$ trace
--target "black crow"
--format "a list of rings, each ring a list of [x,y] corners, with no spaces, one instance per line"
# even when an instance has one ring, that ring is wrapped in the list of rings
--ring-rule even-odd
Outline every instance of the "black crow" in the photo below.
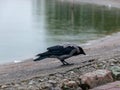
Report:
[[[43,53],[38,54],[36,55],[37,57],[38,58],[34,59],[34,61],[38,61],[46,58],[57,58],[61,61],[63,65],[71,65],[69,63],[64,60],[67,59],[67,58],[81,54],[87,55],[86,54],[82,48],[81,47],[74,44],[65,44],[63,45],[58,45],[47,48],[47,51]]]

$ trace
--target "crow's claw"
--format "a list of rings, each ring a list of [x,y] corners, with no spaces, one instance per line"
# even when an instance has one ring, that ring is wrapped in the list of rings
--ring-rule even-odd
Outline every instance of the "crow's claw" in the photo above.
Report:
[[[69,63],[61,65],[62,66],[67,66],[74,65],[74,63]]]

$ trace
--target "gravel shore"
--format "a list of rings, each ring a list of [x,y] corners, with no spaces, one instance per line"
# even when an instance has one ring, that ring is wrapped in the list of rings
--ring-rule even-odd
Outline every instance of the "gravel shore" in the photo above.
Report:
[[[31,58],[22,62],[18,63],[12,63],[0,65],[0,90],[49,90],[45,88],[53,87],[50,85],[56,86],[55,89],[50,89],[53,90],[61,90],[61,80],[68,79],[74,80],[81,75],[98,69],[106,69],[110,67],[108,66],[115,66],[113,65],[120,66],[120,33],[116,33],[110,36],[107,36],[98,40],[91,41],[86,44],[82,45],[87,55],[85,56],[81,55],[67,59],[68,62],[74,63],[74,65],[68,66],[61,66],[61,65],[60,61],[56,59],[52,59],[48,58],[38,62],[33,62],[33,59]],[[112,4],[113,8],[114,7],[120,8],[120,1],[118,0],[101,0],[102,1],[98,2],[100,0],[89,0],[91,1],[87,0],[80,0],[78,1],[83,1],[83,2],[99,4],[100,5],[106,5],[108,2]],[[77,2],[78,0],[77,0],[75,1]]]

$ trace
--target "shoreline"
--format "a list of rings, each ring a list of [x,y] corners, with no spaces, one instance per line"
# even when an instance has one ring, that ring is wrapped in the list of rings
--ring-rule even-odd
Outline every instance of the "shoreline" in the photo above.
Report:
[[[87,49],[92,48],[90,49],[94,48],[98,47],[97,48],[102,46],[99,45],[102,45],[98,43],[105,41],[108,40],[110,40],[106,42],[110,42],[107,44],[104,42],[106,47],[108,44],[109,46],[109,43],[114,40],[109,38],[111,38],[117,35],[119,39],[120,32],[116,32],[118,33],[114,33],[110,35],[108,35],[104,37],[99,38],[94,40],[87,41],[87,42],[80,45],[78,46],[84,47],[82,48]],[[33,60],[32,56],[31,58],[21,60],[17,60],[10,62],[0,64],[0,66],[5,65],[17,64],[26,62],[30,60]],[[117,43],[116,41],[115,43]],[[94,44],[95,44],[95,45],[94,46]]]
[[[76,4],[85,3],[98,5],[103,6],[107,6],[106,2],[107,4],[109,1],[109,3],[114,5],[112,6],[113,8],[115,4],[116,5],[117,3],[119,7],[115,6],[115,7],[120,8],[120,2],[119,0],[101,0],[101,2],[98,1],[100,0],[74,0],[75,5]],[[4,64],[17,63],[22,62],[26,59],[30,57],[31,58],[33,58],[29,55],[27,58],[23,58],[18,60],[17,59],[13,61],[8,62],[7,61],[0,64],[0,65]],[[88,41],[88,43],[86,43],[82,44],[82,46],[86,45],[85,46],[88,44],[88,45],[92,43],[90,42],[98,41],[96,40],[92,40]],[[73,2],[73,0],[59,0],[57,1],[66,2]],[[103,38],[105,37],[100,37]],[[7,60],[9,61],[9,59]],[[98,37],[98,39],[99,39],[99,38]],[[118,3],[118,2],[119,2],[119,3]]]
[[[92,59],[100,60],[104,60],[112,58],[115,58],[116,56],[120,56],[120,32],[117,33],[110,36],[98,39],[98,40],[93,41],[92,40],[90,45],[86,45],[83,47],[85,51],[88,54],[85,56],[81,55],[74,57],[72,57],[66,60],[66,61],[70,62],[74,62],[74,65],[72,66],[65,67],[61,67],[61,64],[59,60],[52,58],[48,58],[44,60],[38,62],[34,62],[32,58],[31,58],[27,60],[22,61],[24,62],[14,63],[4,64],[0,65],[0,84],[8,82],[21,80],[28,79],[39,76],[44,76],[55,73],[60,72],[62,73],[68,71],[77,67],[79,67],[79,65],[82,61],[86,60],[85,61]],[[110,53],[111,52],[113,53]]]
[[[72,57],[66,60],[67,61],[71,63],[74,63],[74,65],[70,66],[61,66],[61,65],[60,61],[56,59],[52,59],[48,58],[42,61],[38,62],[34,62],[32,58],[24,61],[24,62],[17,63],[13,64],[14,63],[8,64],[0,65],[0,89],[5,90],[11,90],[12,87],[12,90],[21,90],[22,87],[22,90],[49,90],[47,89],[38,89],[36,88],[48,87],[49,83],[49,81],[56,82],[58,86],[61,85],[61,80],[71,77],[71,72],[76,71],[75,73],[79,73],[79,75],[82,75],[86,73],[94,71],[100,68],[101,69],[105,68],[104,67],[104,64],[108,64],[109,61],[111,64],[111,61],[118,60],[119,63],[120,55],[120,32],[117,33],[112,35],[113,36],[102,38],[96,41],[94,41],[89,45],[83,47],[85,51],[88,54],[85,56],[81,55],[75,56],[77,57]],[[85,62],[90,60],[91,62],[91,60],[95,61],[91,64],[86,66],[82,65],[84,61]],[[96,65],[100,65],[103,64],[101,67],[96,67]],[[28,88],[32,88],[33,89],[28,89]],[[79,70],[81,71],[78,72],[78,69]],[[6,88],[8,89],[3,89]],[[112,64],[113,66],[113,63]],[[117,64],[116,65],[117,67]],[[39,86],[36,86],[37,85]]]

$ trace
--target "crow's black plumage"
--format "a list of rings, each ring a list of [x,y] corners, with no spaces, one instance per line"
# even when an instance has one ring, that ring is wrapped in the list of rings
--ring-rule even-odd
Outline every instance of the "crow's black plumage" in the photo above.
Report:
[[[84,51],[80,46],[69,44],[65,45],[58,45],[47,48],[47,51],[43,53],[41,53],[36,55],[37,57],[38,58],[34,59],[34,61],[38,61],[46,58],[58,58],[63,64],[64,65],[69,65],[69,63],[64,60],[67,59],[67,58],[81,54],[82,54],[86,55]]]

